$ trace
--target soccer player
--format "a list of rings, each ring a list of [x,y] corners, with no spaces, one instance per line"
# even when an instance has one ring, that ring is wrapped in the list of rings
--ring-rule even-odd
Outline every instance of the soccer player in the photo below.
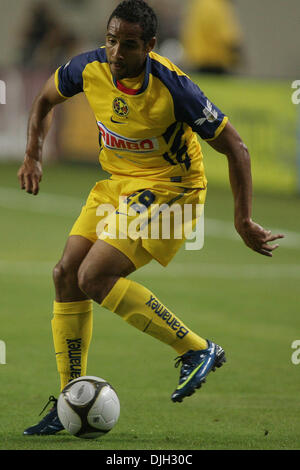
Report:
[[[145,287],[127,278],[129,274],[154,259],[164,266],[169,263],[184,241],[171,235],[170,239],[124,236],[121,218],[135,219],[133,214],[150,216],[153,204],[171,208],[175,203],[184,208],[186,204],[195,207],[204,203],[207,183],[204,172],[201,149],[197,134],[219,152],[227,155],[235,208],[234,221],[237,231],[248,246],[262,255],[271,256],[278,245],[268,244],[284,235],[273,235],[251,220],[251,181],[250,158],[246,147],[228,119],[183,72],[167,59],[153,52],[157,27],[157,18],[152,9],[143,0],[128,0],[120,3],[109,18],[105,46],[75,57],[56,71],[47,82],[35,100],[30,113],[28,127],[28,140],[24,162],[18,173],[21,188],[34,195],[38,195],[42,173],[42,149],[44,140],[51,123],[53,107],[80,92],[84,92],[94,113],[100,134],[100,164],[112,177],[95,185],[71,231],[61,259],[55,267],[53,274],[56,291],[52,329],[58,370],[62,389],[73,379],[86,374],[88,350],[92,334],[92,301],[117,314],[131,325],[172,347],[178,355],[176,366],[181,365],[179,383],[170,398],[177,403],[192,394],[205,382],[207,375],[225,362],[225,353],[221,346],[196,334]],[[25,430],[24,435],[53,434],[63,429],[57,414],[56,398],[50,397],[55,404],[40,423]],[[116,209],[104,218],[103,205],[112,205]],[[112,228],[116,229],[117,237],[111,236]],[[193,227],[196,222],[195,212],[192,216]]]

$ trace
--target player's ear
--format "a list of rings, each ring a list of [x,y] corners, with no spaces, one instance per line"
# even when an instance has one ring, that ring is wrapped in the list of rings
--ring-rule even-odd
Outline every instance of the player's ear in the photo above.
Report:
[[[156,37],[153,37],[148,43],[146,47],[146,51],[147,53],[151,52],[154,48],[156,43]]]

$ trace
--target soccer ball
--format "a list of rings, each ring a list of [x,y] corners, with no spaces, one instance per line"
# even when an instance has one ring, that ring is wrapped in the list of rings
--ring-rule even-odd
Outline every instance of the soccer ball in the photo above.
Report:
[[[114,427],[118,420],[120,412],[120,403],[117,394],[111,385],[105,380],[101,378],[92,376],[83,376],[68,383],[59,396],[57,404],[57,410],[60,421],[66,430],[71,434],[80,438],[93,439],[103,435],[108,432]]]

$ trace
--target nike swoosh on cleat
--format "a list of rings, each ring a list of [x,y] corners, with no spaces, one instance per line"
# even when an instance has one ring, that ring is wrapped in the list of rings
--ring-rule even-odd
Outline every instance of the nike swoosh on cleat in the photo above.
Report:
[[[192,378],[197,372],[203,364],[204,362],[203,360],[202,363],[195,369],[194,370],[185,381],[186,382],[184,382],[177,387],[177,390],[179,390],[183,388]]]

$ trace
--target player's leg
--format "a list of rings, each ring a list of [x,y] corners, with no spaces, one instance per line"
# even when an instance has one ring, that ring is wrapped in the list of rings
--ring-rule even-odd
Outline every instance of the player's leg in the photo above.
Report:
[[[122,266],[123,262],[127,263],[123,253],[108,243],[102,240],[98,240],[91,249],[81,265],[78,272],[80,289],[90,297],[107,309],[116,313],[133,326],[146,333],[173,347],[180,356],[177,364],[182,363],[179,385],[172,396],[172,401],[181,401],[184,397],[192,394],[205,380],[208,373],[216,367],[220,367],[225,360],[224,352],[222,348],[215,344],[202,338],[193,332],[177,317],[167,308],[160,301],[153,293],[143,286],[133,281],[126,279],[118,274],[114,266]],[[122,241],[126,253],[126,241]],[[118,240],[118,245],[121,250],[122,246]]]
[[[78,285],[78,278],[77,274],[80,265],[94,243],[81,236],[74,235],[68,238],[62,257],[53,270],[53,277],[56,294],[53,309],[52,330],[56,357],[57,367],[60,377],[60,385],[62,390],[69,381],[78,377],[86,374],[87,360],[89,346],[91,341],[93,316],[92,307],[92,300],[88,298],[86,294],[81,291]]]
[[[52,324],[53,337],[58,371],[60,377],[61,389],[73,378],[77,377],[77,375],[85,375],[86,370],[88,350],[92,333],[92,302],[80,289],[78,285],[78,278],[77,274],[79,266],[93,244],[91,241],[81,236],[74,235],[68,238],[63,254],[60,260],[53,270],[53,277],[56,293],[56,298],[54,305]],[[57,401],[54,397],[50,397],[49,401],[54,403],[53,407],[39,423],[26,429],[23,435],[48,435],[55,434],[63,429],[57,414]]]
[[[88,257],[88,263],[93,277],[97,279],[97,285],[100,285],[99,290],[104,291],[105,297],[112,286],[111,282],[120,277],[124,278],[134,271],[135,267],[130,259],[114,247],[110,247],[109,256],[106,250],[96,250],[98,257],[94,258],[93,242],[81,236],[74,235],[69,237],[61,259],[54,268],[53,275],[56,292],[56,299],[54,303],[54,315],[52,321],[52,328],[57,364],[62,390],[70,380],[86,375],[88,351],[92,335],[92,325],[93,321],[92,302],[93,297],[88,293],[83,292],[78,282],[78,272],[80,265],[85,264],[85,258]],[[99,275],[103,270],[107,273],[103,283]],[[106,243],[98,241],[96,243],[103,243],[106,247]],[[88,253],[93,250],[91,257]],[[92,258],[93,263],[89,262]]]
[[[78,277],[80,289],[102,306],[118,314],[129,323],[152,336],[172,346],[181,355],[191,349],[206,349],[207,341],[194,333],[188,328],[168,309],[159,301],[153,293],[139,283],[127,279],[121,274],[125,266],[128,270],[130,266],[134,269],[134,264],[127,258],[125,254],[114,246],[102,240],[98,240],[91,249],[83,261],[78,272]],[[117,245],[122,249],[122,241],[125,253],[127,240],[120,240]]]
[[[93,242],[84,237],[76,235],[71,235],[68,239],[61,258],[54,268],[53,271],[53,279],[55,287],[56,297],[56,302],[62,302],[83,301],[89,298],[80,289],[78,285],[78,277],[77,275],[79,267],[93,245]]]

